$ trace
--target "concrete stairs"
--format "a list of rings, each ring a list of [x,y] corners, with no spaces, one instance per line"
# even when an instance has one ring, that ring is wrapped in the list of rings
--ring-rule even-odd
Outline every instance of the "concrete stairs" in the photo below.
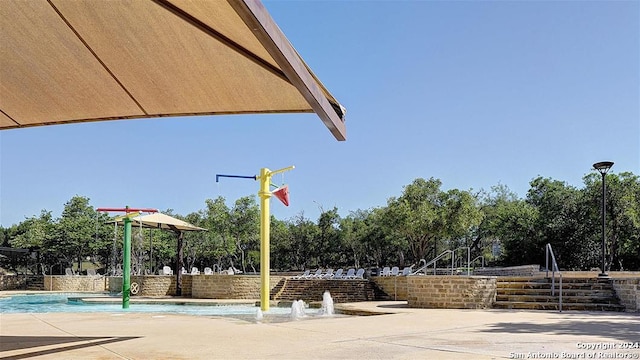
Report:
[[[497,277],[497,288],[496,301],[493,306],[494,308],[505,309],[552,310],[559,310],[559,277],[555,281],[555,294],[552,296],[552,282],[550,278],[530,277]],[[610,280],[606,278],[565,278],[563,280],[563,310],[598,311],[624,311],[624,306],[620,305]]]
[[[28,275],[26,279],[26,290],[40,291],[44,290],[44,276],[40,275]]]

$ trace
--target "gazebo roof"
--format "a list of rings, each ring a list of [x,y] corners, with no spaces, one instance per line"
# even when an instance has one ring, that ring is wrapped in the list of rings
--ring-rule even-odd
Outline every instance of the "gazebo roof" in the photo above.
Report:
[[[0,2],[0,129],[106,120],[193,115],[315,112],[338,140],[345,140],[344,109],[315,76],[275,23],[259,0],[198,1],[188,0],[121,0],[101,1],[79,0],[6,0]]]

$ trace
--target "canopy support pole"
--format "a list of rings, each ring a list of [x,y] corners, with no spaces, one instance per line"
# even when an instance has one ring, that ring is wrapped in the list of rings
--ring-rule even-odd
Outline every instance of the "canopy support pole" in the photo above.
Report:
[[[123,296],[122,301],[122,308],[125,309],[129,308],[130,293],[130,289],[131,247],[131,219],[128,217],[124,217],[124,240],[123,263],[123,285],[122,292]]]

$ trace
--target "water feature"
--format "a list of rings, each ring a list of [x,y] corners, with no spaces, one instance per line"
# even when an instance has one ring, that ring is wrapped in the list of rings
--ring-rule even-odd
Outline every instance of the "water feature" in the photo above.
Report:
[[[297,300],[292,303],[290,317],[293,319],[299,319],[305,317],[306,315],[305,309],[306,305],[303,300]]]
[[[215,299],[210,303],[189,304],[183,300],[177,299],[172,303],[165,300],[161,303],[131,303],[130,309],[123,309],[119,297],[101,293],[40,293],[38,294],[28,294],[14,295],[7,297],[0,297],[0,314],[7,313],[112,313],[116,314],[135,313],[153,313],[216,316],[227,316],[251,320],[258,320],[258,314],[256,314],[256,306],[252,304],[235,304],[231,305],[215,303]],[[266,314],[262,314],[265,319],[273,322],[273,318],[284,318],[289,319],[289,307],[274,307]],[[96,298],[104,299],[106,302],[88,302],[81,299]]]
[[[327,316],[331,316],[334,315],[334,303],[329,291],[328,290],[323,293],[323,297],[322,306],[320,311],[321,315]]]

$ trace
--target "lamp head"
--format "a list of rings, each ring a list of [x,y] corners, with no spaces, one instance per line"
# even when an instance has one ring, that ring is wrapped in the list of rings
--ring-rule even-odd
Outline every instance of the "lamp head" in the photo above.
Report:
[[[594,164],[593,163],[593,168],[602,174],[605,175],[614,164],[613,162],[608,161],[604,161],[602,162],[598,162]]]

